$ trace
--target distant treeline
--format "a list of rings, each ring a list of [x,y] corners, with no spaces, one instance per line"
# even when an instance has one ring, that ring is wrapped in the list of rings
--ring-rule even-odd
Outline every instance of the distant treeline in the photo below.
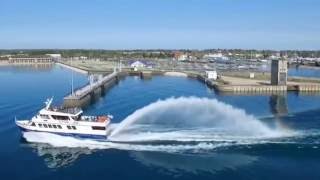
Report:
[[[221,53],[228,56],[234,56],[240,58],[254,58],[256,54],[262,55],[261,58],[267,58],[273,55],[278,54],[282,56],[291,57],[311,57],[320,58],[320,50],[318,51],[284,50],[285,51],[263,50],[258,50],[236,49],[217,49],[195,50],[184,49],[170,50],[160,49],[144,50],[140,49],[136,50],[113,50],[91,49],[15,49],[12,50],[0,50],[0,55],[9,55],[7,54],[15,55],[23,55],[36,56],[48,54],[60,54],[64,57],[75,57],[84,56],[90,58],[172,58],[178,53],[183,53],[197,58],[201,58],[204,54],[213,53]]]
[[[48,54],[61,54],[63,58],[64,57],[77,57],[84,56],[90,58],[120,58],[118,57],[127,58],[165,58],[172,57],[174,56],[173,51],[165,50],[158,50],[160,51],[152,50],[115,50],[83,49],[70,49],[66,50],[60,49],[44,49],[30,50],[24,49],[26,50],[0,50],[0,55],[9,55],[7,54],[16,55],[23,55],[36,56]]]

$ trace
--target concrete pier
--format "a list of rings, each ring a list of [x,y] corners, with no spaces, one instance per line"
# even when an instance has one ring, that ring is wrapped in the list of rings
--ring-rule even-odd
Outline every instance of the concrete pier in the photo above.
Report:
[[[311,84],[307,85],[309,84],[304,84],[306,85],[299,85],[298,87],[298,91],[301,92],[320,92],[320,83],[319,85]]]
[[[120,72],[114,72],[93,83],[80,88],[65,97],[64,100],[63,106],[67,108],[74,107],[82,107],[89,104],[96,98],[102,95],[105,90],[107,90],[121,78],[124,74]]]
[[[311,82],[306,82],[310,79],[306,78],[300,78],[299,81],[288,81],[286,84],[282,85],[273,85],[271,84],[267,81],[263,80],[249,79],[234,77],[223,76],[222,78],[215,82],[211,82],[207,80],[203,77],[199,75],[198,79],[204,82],[210,87],[212,87],[216,90],[220,92],[239,93],[265,93],[293,91],[302,92],[320,92],[320,83],[318,82],[314,79],[313,78]]]
[[[229,92],[233,92],[237,93],[238,92],[248,93],[255,92],[276,92],[287,91],[287,86],[283,86],[265,85],[216,85],[214,86],[218,91]]]

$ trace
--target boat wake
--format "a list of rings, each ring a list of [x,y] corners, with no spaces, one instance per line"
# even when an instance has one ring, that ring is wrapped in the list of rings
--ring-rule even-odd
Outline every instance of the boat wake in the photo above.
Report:
[[[136,111],[114,127],[110,135],[106,141],[85,140],[45,133],[33,132],[26,132],[23,136],[28,142],[41,143],[45,143],[59,147],[80,147],[92,149],[103,149],[114,148],[118,149],[142,151],[189,152],[198,152],[212,150],[223,147],[239,145],[244,145],[270,143],[279,143],[283,142],[288,143],[288,138],[298,134],[276,122],[267,124],[255,118],[254,116],[246,114],[244,110],[239,109],[214,99],[191,97],[182,97],[180,98],[171,98],[164,100],[160,100]]]

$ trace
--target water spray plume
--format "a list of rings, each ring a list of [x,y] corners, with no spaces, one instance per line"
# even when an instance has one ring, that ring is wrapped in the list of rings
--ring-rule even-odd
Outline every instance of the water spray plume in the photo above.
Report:
[[[239,109],[214,99],[191,97],[181,97],[179,98],[171,98],[164,100],[160,100],[136,111],[121,122],[113,131],[110,136],[111,139],[122,140],[118,137],[128,134],[132,137],[136,134],[138,134],[144,131],[150,134],[157,132],[163,132],[169,129],[172,129],[181,131],[186,130],[206,131],[214,135],[221,134],[235,136],[275,136],[279,135],[279,131],[271,129],[253,116],[246,114],[244,110]],[[189,136],[190,132],[186,135]]]

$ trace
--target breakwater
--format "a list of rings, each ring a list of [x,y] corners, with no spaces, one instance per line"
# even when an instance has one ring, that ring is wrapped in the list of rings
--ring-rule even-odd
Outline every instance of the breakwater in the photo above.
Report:
[[[90,83],[84,86],[77,89],[66,96],[64,98],[63,106],[67,108],[74,107],[82,107],[89,104],[95,99],[100,96],[104,94],[105,91],[111,88],[114,84],[118,82],[118,81],[121,77],[125,76],[125,73],[121,72],[117,72],[115,71],[103,77],[97,81],[93,83]]]

